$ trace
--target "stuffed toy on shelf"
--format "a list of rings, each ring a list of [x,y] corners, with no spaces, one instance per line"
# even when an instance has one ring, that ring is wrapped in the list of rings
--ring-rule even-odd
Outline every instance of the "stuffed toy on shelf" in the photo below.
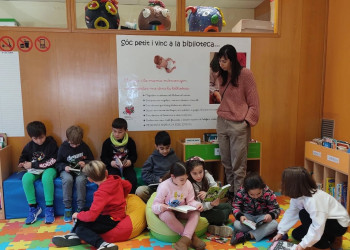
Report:
[[[149,5],[142,10],[139,16],[138,21],[138,25],[140,30],[170,30],[171,26],[170,14],[169,10],[165,8],[165,6],[163,2],[158,0],[150,0]]]
[[[210,32],[221,32],[223,26],[227,25],[226,24],[222,11],[218,7],[196,6],[189,6],[185,8],[186,14],[187,17],[187,11],[189,10],[191,11],[188,17],[189,31]]]
[[[120,21],[118,10],[118,5],[117,7],[118,2],[115,0],[95,0],[89,2],[85,7],[85,21],[88,28],[97,29],[118,29]]]

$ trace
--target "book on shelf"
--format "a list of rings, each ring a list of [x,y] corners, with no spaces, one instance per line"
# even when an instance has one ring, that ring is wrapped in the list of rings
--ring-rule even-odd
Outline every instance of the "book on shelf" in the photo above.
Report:
[[[278,240],[280,241],[276,241],[272,242],[272,243],[268,249],[269,250],[295,250],[297,248],[297,244],[296,244],[286,241]]]
[[[332,195],[332,188],[335,188],[335,179],[331,177],[327,177],[329,178],[326,178],[326,183],[325,192],[326,192],[331,195]]]
[[[229,184],[226,185],[221,187],[215,186],[209,188],[206,195],[204,199],[205,202],[210,202],[216,200],[218,198],[223,199],[227,192],[228,192],[231,185]]]
[[[204,133],[203,136],[203,141],[208,142],[215,142],[213,143],[217,142],[218,138],[217,140],[217,133]]]
[[[250,220],[247,219],[243,221],[243,224],[247,225],[249,227],[253,230],[257,230],[255,229],[257,228],[263,224],[264,224],[264,217],[262,216],[255,222],[254,222]]]
[[[7,134],[5,133],[0,133],[0,149],[6,147],[7,145]]]
[[[194,207],[189,205],[179,205],[181,206],[173,207],[169,206],[168,208],[176,211],[184,213],[188,213],[190,211],[194,211],[198,209]]]
[[[342,185],[341,203],[346,209],[347,206],[347,196],[348,184],[347,182],[343,182]]]

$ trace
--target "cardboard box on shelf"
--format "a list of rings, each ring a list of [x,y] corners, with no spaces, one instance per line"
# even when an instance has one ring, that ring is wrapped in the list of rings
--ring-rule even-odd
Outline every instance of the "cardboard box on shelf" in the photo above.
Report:
[[[237,33],[273,33],[274,31],[273,23],[271,21],[267,21],[250,19],[242,19],[232,28],[232,32]]]

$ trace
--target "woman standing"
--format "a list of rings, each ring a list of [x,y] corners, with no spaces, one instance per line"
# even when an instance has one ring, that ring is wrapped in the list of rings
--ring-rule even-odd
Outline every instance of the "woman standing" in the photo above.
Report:
[[[217,131],[222,163],[225,169],[227,183],[231,184],[230,194],[231,198],[237,191],[243,183],[243,180],[246,174],[248,143],[250,139],[251,131],[251,127],[257,124],[259,117],[259,99],[255,81],[252,72],[248,69],[242,67],[237,59],[237,53],[235,48],[231,45],[225,45],[219,51],[219,63],[220,65],[218,81],[221,98],[221,103],[217,111]]]

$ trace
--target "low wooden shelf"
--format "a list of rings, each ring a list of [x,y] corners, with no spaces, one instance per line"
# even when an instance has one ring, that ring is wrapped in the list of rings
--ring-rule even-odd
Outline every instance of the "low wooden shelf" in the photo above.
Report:
[[[335,185],[345,182],[349,184],[350,172],[350,154],[346,152],[342,151],[321,146],[309,141],[305,142],[305,158],[304,167],[310,172],[317,183],[322,183],[323,189],[326,187],[326,178],[335,178]],[[347,208],[348,212],[350,212],[349,199],[349,192],[348,190],[346,200]]]
[[[204,159],[207,167],[215,179],[219,181],[223,184],[225,183],[224,167],[222,166],[221,161],[219,150],[219,145],[206,142],[202,142],[199,144],[187,144],[182,140],[178,140],[176,146],[176,153],[180,160],[185,161],[189,158],[193,156],[198,156]],[[247,171],[257,172],[261,175],[261,142],[253,142],[249,144],[247,159]]]

